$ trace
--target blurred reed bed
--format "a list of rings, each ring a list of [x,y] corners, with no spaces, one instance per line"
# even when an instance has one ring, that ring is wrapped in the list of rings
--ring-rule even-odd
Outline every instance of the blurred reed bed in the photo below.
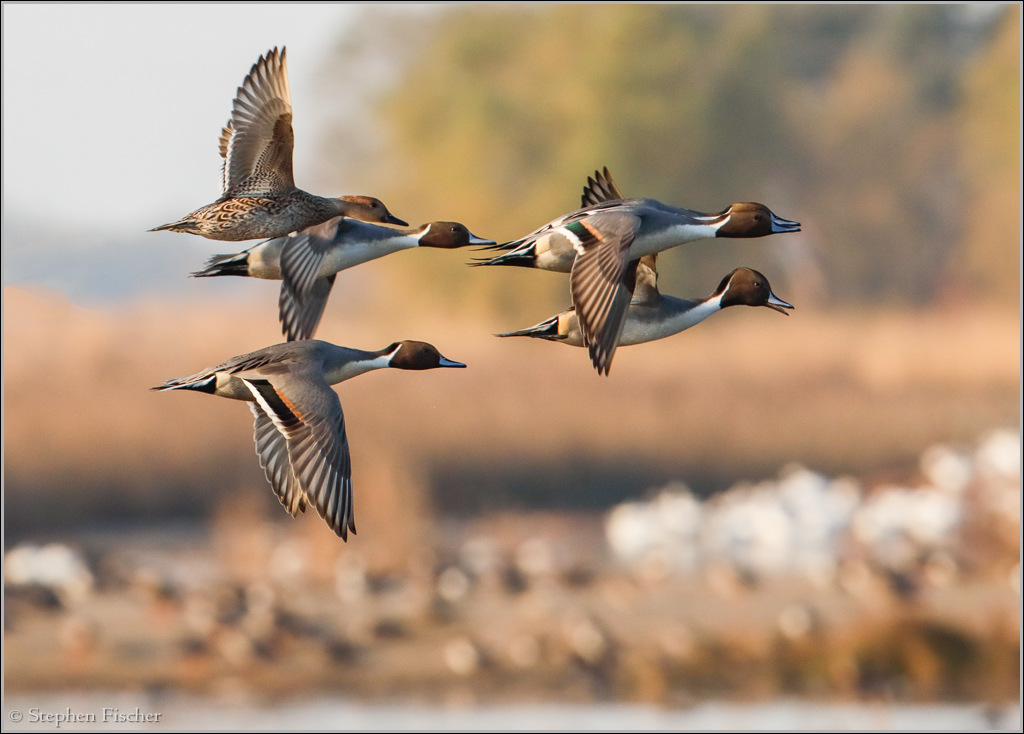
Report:
[[[378,292],[362,310],[339,288],[317,336],[349,346],[378,349],[399,338],[425,339],[470,368],[450,373],[376,373],[338,387],[352,444],[358,528],[387,533],[374,525],[375,501],[391,507],[379,515],[394,517],[408,505],[416,516],[434,511],[457,515],[519,507],[607,507],[661,480],[682,479],[702,496],[742,479],[761,480],[793,460],[818,471],[865,476],[912,470],[921,451],[934,442],[971,442],[986,430],[1020,421],[1020,332],[1017,312],[965,309],[828,313],[799,307],[789,319],[765,312],[727,312],[675,338],[621,350],[608,380],[595,375],[584,351],[536,340],[497,340],[492,333],[518,326],[495,314],[429,305],[413,310]],[[260,282],[242,296],[212,297],[206,288],[193,300],[137,302],[116,311],[80,308],[50,293],[5,289],[6,489],[9,528],[58,526],[119,517],[200,517],[226,494],[242,490],[269,512],[279,511],[254,457],[249,412],[239,405],[202,396],[149,393],[149,387],[281,339],[276,322],[276,284]],[[398,501],[377,487],[394,482]],[[602,477],[622,485],[602,490]]]

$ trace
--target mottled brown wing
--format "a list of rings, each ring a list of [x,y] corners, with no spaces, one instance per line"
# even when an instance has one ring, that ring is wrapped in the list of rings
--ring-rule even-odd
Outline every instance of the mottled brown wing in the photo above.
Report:
[[[272,195],[292,189],[294,185],[292,162],[294,139],[292,127],[292,112],[287,74],[285,49],[275,49],[259,59],[238,89],[233,105],[231,119],[222,133],[220,141],[224,158],[224,196],[241,196]]]

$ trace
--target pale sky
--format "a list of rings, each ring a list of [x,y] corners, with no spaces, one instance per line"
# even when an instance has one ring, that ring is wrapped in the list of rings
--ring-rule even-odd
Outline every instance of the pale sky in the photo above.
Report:
[[[5,220],[29,218],[89,230],[139,231],[169,221],[217,198],[220,161],[217,151],[219,131],[228,118],[234,93],[257,58],[274,46],[286,45],[296,131],[295,174],[300,187],[316,152],[312,131],[316,124],[316,75],[322,72],[328,51],[358,10],[353,5],[288,3],[246,4],[3,3],[3,203]]]

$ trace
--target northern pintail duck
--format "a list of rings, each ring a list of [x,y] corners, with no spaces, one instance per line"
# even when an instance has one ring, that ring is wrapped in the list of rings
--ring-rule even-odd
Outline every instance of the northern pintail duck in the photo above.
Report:
[[[230,120],[222,131],[219,148],[223,162],[220,198],[215,202],[196,210],[177,221],[154,228],[150,231],[168,230],[200,235],[211,239],[233,241],[279,237],[340,215],[354,217],[365,221],[408,226],[405,222],[393,216],[380,200],[367,196],[319,197],[295,187],[292,168],[293,143],[292,112],[286,66],[286,50],[274,48],[256,62],[236,93]]]
[[[708,214],[666,205],[653,199],[622,197],[606,169],[589,179],[582,198],[583,208],[557,218],[523,238],[488,248],[502,250],[503,254],[471,264],[523,266],[570,273],[570,294],[579,324],[599,372],[606,373],[621,331],[635,282],[635,264],[640,258],[700,239],[715,237],[748,238],[800,231],[800,223],[781,218],[760,203],[737,203],[716,214]]]
[[[279,302],[282,329],[288,341],[311,338],[317,329],[338,272],[401,250],[422,247],[451,249],[473,245],[491,245],[495,241],[477,237],[459,222],[431,222],[412,229],[398,229],[378,226],[344,217],[338,217],[284,237],[273,238],[235,255],[216,255],[209,260],[204,269],[191,275],[198,277],[233,275],[282,280]]]
[[[400,341],[375,352],[353,349],[317,340],[302,340],[275,345],[235,357],[190,376],[170,380],[152,390],[187,389],[248,402],[255,419],[255,442],[260,464],[283,506],[294,518],[310,504],[338,536],[345,540],[349,531],[355,534],[350,453],[339,396],[330,386],[370,371],[387,367],[411,370],[466,366],[443,357],[433,345],[416,341]]]
[[[693,300],[661,295],[657,285],[656,254],[646,256],[635,262],[635,287],[632,300],[627,308],[619,338],[609,354],[592,355],[594,365],[599,373],[607,373],[616,347],[638,344],[662,339],[686,330],[726,307],[740,305],[755,307],[764,306],[788,315],[787,310],[795,308],[774,294],[766,277],[758,271],[743,267],[735,269],[723,278],[715,292],[705,298]],[[587,346],[575,309],[571,308],[530,328],[496,335],[501,337],[524,336],[546,339],[578,347]]]

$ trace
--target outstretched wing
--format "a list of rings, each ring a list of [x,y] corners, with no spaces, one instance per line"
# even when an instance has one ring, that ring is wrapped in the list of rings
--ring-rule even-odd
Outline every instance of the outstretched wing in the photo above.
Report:
[[[595,171],[594,177],[589,177],[581,198],[581,209],[611,201],[624,199],[612,180],[608,168],[604,166],[603,171]]]
[[[604,211],[568,225],[562,229],[572,240],[577,253],[570,277],[570,293],[584,339],[595,367],[600,374],[607,374],[625,322],[625,317],[635,284],[636,261],[630,262],[628,255],[640,221],[630,213]]]
[[[315,280],[311,288],[302,293],[296,292],[287,281],[283,281],[279,293],[279,317],[282,327],[282,332],[288,341],[312,339],[321,319],[336,278],[335,274]]]
[[[291,468],[285,436],[278,430],[269,416],[257,403],[249,402],[249,406],[255,419],[254,432],[257,453],[259,457],[260,464],[279,499],[287,511],[294,517],[305,511],[306,505],[305,497]]]
[[[289,341],[312,338],[320,321],[335,280],[335,274],[321,277],[320,272],[328,251],[335,246],[337,239],[347,220],[343,217],[338,217],[289,235],[281,254],[281,266],[282,282],[279,299],[279,313],[283,332]]]
[[[336,534],[346,540],[349,531],[356,533],[353,515],[351,464],[342,408],[337,395],[325,381],[310,370],[297,371],[293,369],[267,379],[243,378],[258,405],[285,439],[290,469],[305,498]],[[266,439],[267,446],[274,442]]]
[[[294,141],[292,126],[292,111],[286,65],[286,51],[282,48],[280,52],[275,48],[257,61],[237,91],[230,120],[222,132],[220,143],[221,154],[224,159],[223,184],[223,196],[271,195],[294,188],[292,161]]]

